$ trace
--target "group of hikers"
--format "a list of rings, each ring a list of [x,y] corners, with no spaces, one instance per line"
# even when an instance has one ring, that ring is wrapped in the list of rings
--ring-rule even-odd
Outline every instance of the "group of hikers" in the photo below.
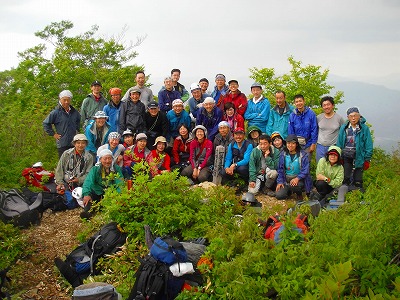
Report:
[[[59,159],[55,174],[57,190],[73,190],[81,186],[84,210],[81,214],[81,218],[91,218],[91,202],[100,200],[104,193],[106,179],[110,173],[118,173],[115,180],[134,179],[133,165],[146,161],[150,167],[149,178],[177,169],[181,176],[185,176],[193,183],[210,181],[221,156],[216,153],[223,153],[221,167],[217,170],[223,184],[230,184],[233,180],[242,179],[250,193],[265,193],[278,199],[287,199],[293,193],[297,195],[297,199],[302,199],[304,193],[309,195],[313,189],[319,200],[325,199],[341,186],[363,189],[363,171],[369,168],[373,147],[370,130],[357,107],[347,109],[347,120],[336,113],[334,99],[327,95],[320,100],[323,112],[317,116],[307,104],[302,94],[294,95],[293,105],[287,102],[285,92],[279,89],[275,94],[276,105],[271,108],[271,102],[264,96],[261,84],[255,82],[251,86],[252,98],[248,99],[239,89],[239,81],[232,79],[227,82],[223,74],[216,74],[214,88],[209,92],[209,82],[205,77],[190,85],[190,94],[179,81],[181,72],[174,68],[169,76],[164,79],[164,85],[158,93],[158,102],[154,101],[153,93],[145,84],[145,75],[143,71],[137,71],[135,80],[136,85],[128,89],[122,98],[122,90],[116,87],[109,89],[110,101],[102,95],[102,84],[96,79],[91,85],[91,93],[84,99],[79,112],[71,104],[73,96],[69,90],[63,90],[59,95],[59,103],[43,122],[45,132],[56,139]],[[310,161],[314,151],[317,162],[316,175],[313,181],[310,172]],[[84,133],[79,133],[81,126]]]

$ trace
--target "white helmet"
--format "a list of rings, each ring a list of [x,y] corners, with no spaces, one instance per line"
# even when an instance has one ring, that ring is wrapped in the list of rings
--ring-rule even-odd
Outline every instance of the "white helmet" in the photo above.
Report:
[[[82,207],[84,207],[83,201],[82,188],[83,187],[77,187],[72,191],[72,195],[74,199],[75,198],[78,204]]]

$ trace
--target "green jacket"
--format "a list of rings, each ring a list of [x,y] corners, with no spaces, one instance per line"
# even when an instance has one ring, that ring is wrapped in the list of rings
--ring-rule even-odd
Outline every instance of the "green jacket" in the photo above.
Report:
[[[82,188],[82,192],[83,196],[87,196],[91,194],[102,195],[104,194],[104,190],[108,187],[106,185],[105,187],[106,181],[102,179],[101,170],[101,165],[94,165],[90,170],[83,184]],[[122,182],[123,178],[122,169],[118,165],[114,165],[114,175],[118,174],[120,178],[117,178],[109,182],[109,184],[118,184]]]
[[[260,173],[262,166],[262,159],[265,159],[265,164],[268,168],[275,170],[277,169],[279,161],[279,157],[280,151],[274,147],[271,146],[270,149],[271,153],[270,154],[267,158],[264,158],[263,154],[259,147],[255,147],[252,151],[250,156],[249,165],[249,182],[255,182],[256,180],[257,175],[262,174]]]
[[[366,124],[366,118],[361,117],[359,122],[360,130],[356,136],[355,140],[356,146],[355,168],[362,168],[365,161],[370,161],[372,157],[373,151],[373,143],[372,138],[369,127]],[[346,136],[346,129],[351,125],[347,122],[340,127],[338,139],[336,145],[340,147],[343,150],[345,146],[347,134]]]
[[[328,160],[327,162],[326,157],[322,157],[318,162],[316,170],[316,174],[321,174],[329,178],[330,180],[329,185],[333,188],[337,188],[341,186],[344,179],[344,169],[342,165],[334,164],[332,167]]]

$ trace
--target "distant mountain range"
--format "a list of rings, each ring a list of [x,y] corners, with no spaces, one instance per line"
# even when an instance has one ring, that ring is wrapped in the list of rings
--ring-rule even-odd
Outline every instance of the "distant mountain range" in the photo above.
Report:
[[[400,120],[400,74],[395,74],[382,78],[373,79],[369,78],[365,78],[366,81],[358,81],[334,75],[329,75],[328,84],[335,86],[332,96],[337,90],[344,91],[344,103],[338,106],[338,113],[346,118],[346,111],[348,107],[355,106],[359,107],[361,114],[366,118],[368,123],[372,125],[372,129],[375,137],[374,144],[389,152],[398,148],[400,141],[400,132],[399,128]],[[250,93],[250,87],[253,82],[249,77],[236,77],[240,85],[240,90],[247,95]],[[151,88],[156,96],[163,83],[163,78],[150,77],[150,80],[153,84]],[[183,77],[182,82],[188,90],[191,83],[200,79],[189,77]],[[213,78],[208,78],[210,82],[210,91],[215,84]],[[374,82],[377,84],[372,84],[367,82]],[[399,123],[395,122],[399,119]]]

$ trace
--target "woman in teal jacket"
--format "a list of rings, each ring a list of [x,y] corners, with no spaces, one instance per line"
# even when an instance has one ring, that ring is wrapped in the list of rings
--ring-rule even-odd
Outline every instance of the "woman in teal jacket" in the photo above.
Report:
[[[112,152],[108,149],[103,149],[99,154],[99,163],[92,167],[87,175],[82,187],[82,191],[84,207],[84,210],[81,214],[81,218],[89,219],[93,215],[89,212],[92,206],[93,201],[97,202],[101,200],[107,185],[116,184],[116,185],[122,182],[123,178],[122,169],[117,165],[113,164],[113,157]],[[115,175],[111,181],[110,179],[110,175]]]
[[[352,107],[347,110],[347,116],[349,121],[342,125],[340,129],[337,144],[342,150],[342,154],[344,170],[344,184],[349,185],[353,184],[356,188],[362,188],[363,178],[363,170],[367,170],[369,167],[373,152],[373,143],[371,134],[369,128],[366,124],[366,119],[360,115],[358,107]],[[354,172],[352,171],[354,166]]]

